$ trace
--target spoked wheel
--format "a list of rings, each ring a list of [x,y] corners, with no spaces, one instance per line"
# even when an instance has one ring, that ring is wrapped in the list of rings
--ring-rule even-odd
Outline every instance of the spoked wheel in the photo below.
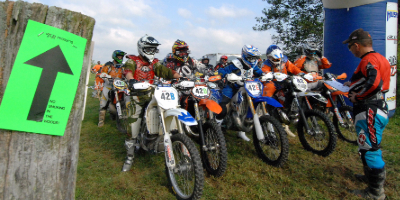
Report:
[[[289,150],[289,145],[287,135],[281,124],[274,118],[271,116],[268,115],[260,117],[260,122],[265,139],[262,141],[258,140],[256,132],[254,127],[253,130],[253,143],[257,152],[259,157],[266,163],[273,166],[278,167],[282,167],[286,162],[288,158]]]
[[[305,149],[314,153],[325,157],[331,154],[334,150],[336,146],[337,136],[334,127],[332,123],[326,115],[320,111],[316,110],[308,110],[304,112],[306,118],[306,122],[311,131],[307,132],[303,120],[300,120],[298,124],[297,129],[300,141]]]
[[[175,159],[175,167],[171,168],[167,166],[168,151],[165,152],[166,162],[166,172],[170,185],[171,185],[177,199],[199,199],[202,194],[204,183],[204,175],[199,153],[195,145],[186,135],[180,134],[176,134],[171,136],[172,148],[172,152]]]
[[[206,148],[207,146],[207,151],[201,150],[201,155],[204,166],[207,172],[215,177],[219,177],[223,175],[226,170],[227,166],[227,151],[225,138],[221,129],[214,120],[204,123],[203,127],[205,142]]]
[[[339,112],[343,120],[344,124],[342,126],[340,123],[336,115],[334,115],[333,119],[333,123],[340,138],[348,142],[353,144],[357,144],[357,138],[358,140],[357,134],[355,130],[354,120],[353,111],[353,107],[349,106],[343,106],[339,108]]]
[[[123,102],[121,102],[121,108],[122,116],[120,119],[117,113],[116,119],[117,129],[122,133],[127,134],[130,128],[129,123],[129,121],[128,110]]]
[[[246,128],[242,131],[246,132],[250,132],[253,126],[253,122],[252,118],[246,118],[248,111],[249,107],[249,103],[247,98],[245,97],[247,96],[243,96],[243,100],[240,105],[239,111],[238,115],[239,114],[240,119],[243,124],[243,128]]]

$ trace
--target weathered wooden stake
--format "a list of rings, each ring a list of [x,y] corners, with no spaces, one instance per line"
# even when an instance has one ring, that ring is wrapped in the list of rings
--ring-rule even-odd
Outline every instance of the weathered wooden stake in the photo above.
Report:
[[[90,60],[88,53],[91,46],[91,42],[95,20],[82,14],[56,7],[51,7],[37,3],[29,3],[21,1],[14,2],[10,1],[0,2],[0,104],[4,94],[7,83],[29,19],[62,29],[87,39],[84,61],[77,92],[69,118],[67,127],[63,137],[4,130],[0,130],[0,199],[6,200],[11,199],[74,199],[79,145],[86,77]],[[24,98],[23,90],[20,95],[14,98]]]

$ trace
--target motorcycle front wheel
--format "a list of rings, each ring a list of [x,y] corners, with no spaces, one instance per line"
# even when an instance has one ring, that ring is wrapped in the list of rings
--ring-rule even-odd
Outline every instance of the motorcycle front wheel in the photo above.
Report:
[[[198,199],[201,197],[204,185],[204,176],[203,169],[199,153],[194,143],[186,135],[180,134],[174,134],[171,138],[173,153],[175,160],[175,167],[169,169],[166,162],[166,172],[168,179],[168,181],[177,199],[188,200],[194,199]],[[168,157],[167,153],[169,152],[165,151],[166,157]]]
[[[289,145],[287,135],[281,124],[273,116],[266,115],[259,118],[262,129],[264,136],[264,141],[260,141],[257,137],[255,127],[253,127],[253,143],[257,152],[259,157],[266,163],[273,166],[277,167],[281,167],[287,162],[289,151]]]
[[[201,150],[201,155],[204,167],[209,174],[215,177],[219,177],[223,175],[226,170],[227,166],[227,151],[225,138],[222,131],[220,125],[219,127],[215,121],[207,121],[203,126],[204,135],[205,141],[205,145],[208,149],[207,151]]]
[[[305,149],[323,157],[329,156],[334,150],[336,146],[337,139],[337,135],[334,127],[332,123],[328,117],[322,112],[317,110],[308,110],[304,112],[306,119],[306,121],[300,118],[297,128],[298,133],[299,137],[301,143]],[[308,132],[304,124],[307,123],[310,130]]]
[[[344,126],[340,125],[340,123],[335,113],[333,119],[333,123],[340,138],[347,142],[357,145],[357,139],[358,139],[354,124],[353,109],[351,106],[343,106],[339,108],[339,112],[343,120],[344,124]]]

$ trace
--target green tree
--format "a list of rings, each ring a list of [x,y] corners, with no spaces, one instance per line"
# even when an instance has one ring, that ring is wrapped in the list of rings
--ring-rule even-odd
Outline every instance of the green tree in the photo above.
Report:
[[[284,45],[283,50],[290,60],[294,60],[297,55],[301,54],[301,45],[306,41],[312,41],[319,45],[319,46],[322,51],[323,39],[323,24],[324,18],[322,0],[263,0],[270,4],[270,7],[264,8],[262,12],[265,16],[261,17],[256,17],[257,24],[252,29],[258,31],[263,31],[272,29],[276,31],[277,35],[273,35],[272,38],[276,44],[281,43]]]

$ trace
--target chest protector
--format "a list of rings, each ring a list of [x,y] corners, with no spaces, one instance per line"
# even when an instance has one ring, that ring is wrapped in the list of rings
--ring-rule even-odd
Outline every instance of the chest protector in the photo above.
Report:
[[[250,70],[245,70],[242,64],[238,59],[234,59],[232,62],[235,66],[236,67],[240,70],[241,74],[240,73],[241,77],[245,78],[249,78],[253,77],[253,68],[248,69]],[[237,75],[239,75],[238,73]]]
[[[121,78],[122,80],[123,72],[124,71],[122,67],[120,68],[118,68],[114,67],[114,63],[112,62],[108,62],[104,65],[108,67],[108,69],[107,74],[111,76],[113,78]],[[98,73],[98,75],[100,74],[102,73]]]
[[[194,68],[194,64],[192,59],[190,57],[187,62],[183,63],[183,65],[177,66],[180,64],[176,63],[175,68],[174,70],[181,75],[181,76],[190,78],[195,73]]]
[[[136,69],[134,73],[134,79],[139,80],[137,81],[145,80],[149,80],[149,82],[151,85],[154,81],[150,79],[153,79],[155,74],[154,71],[154,67],[153,69],[154,64],[158,62],[158,59],[154,59],[149,65],[149,63],[142,60],[137,56],[129,56],[129,58],[135,61],[136,65]]]
[[[307,58],[306,57],[304,64],[303,63],[304,67],[304,70],[307,70],[305,71],[309,73],[314,72],[318,72],[318,66],[317,61],[313,59],[311,60]]]

